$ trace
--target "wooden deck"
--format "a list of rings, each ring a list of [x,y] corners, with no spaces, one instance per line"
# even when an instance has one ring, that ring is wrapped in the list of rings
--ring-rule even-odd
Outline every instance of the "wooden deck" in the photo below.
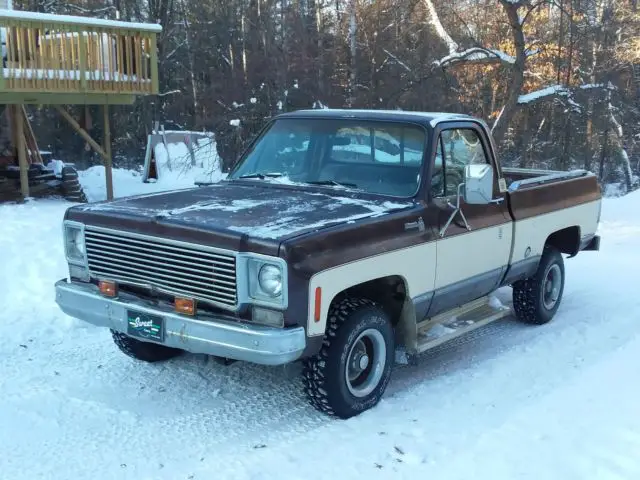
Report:
[[[0,30],[2,34],[3,65],[0,71],[0,103],[75,104],[125,104],[133,102],[137,95],[158,94],[158,74],[156,36],[161,30],[160,25],[120,22],[81,17],[45,14],[12,10],[0,10]]]

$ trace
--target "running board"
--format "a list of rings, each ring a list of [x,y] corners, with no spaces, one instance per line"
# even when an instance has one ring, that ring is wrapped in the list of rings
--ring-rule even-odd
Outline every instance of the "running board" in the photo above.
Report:
[[[502,305],[497,299],[487,296],[425,320],[417,325],[417,343],[416,347],[417,353],[422,353],[455,338],[498,320],[512,315],[512,308]]]

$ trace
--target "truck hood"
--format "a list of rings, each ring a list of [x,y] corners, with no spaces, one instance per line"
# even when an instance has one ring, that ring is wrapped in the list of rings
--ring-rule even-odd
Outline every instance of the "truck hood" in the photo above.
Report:
[[[287,185],[269,185],[222,182],[211,186],[124,198],[118,200],[77,206],[70,208],[66,218],[92,225],[128,229],[133,229],[139,233],[158,234],[178,238],[183,237],[178,230],[199,232],[207,237],[204,241],[208,243],[217,241],[212,236],[218,235],[222,246],[243,251],[241,242],[252,238],[260,243],[278,244],[282,241],[305,233],[339,224],[352,223],[358,220],[412,207],[414,203],[410,201],[390,201],[380,198],[373,198],[345,190],[333,191],[295,187]]]

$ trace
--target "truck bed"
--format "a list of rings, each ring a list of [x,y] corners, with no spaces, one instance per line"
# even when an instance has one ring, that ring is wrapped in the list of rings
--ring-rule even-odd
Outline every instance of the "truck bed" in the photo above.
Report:
[[[565,209],[586,203],[598,202],[600,198],[600,188],[595,175],[585,170],[559,171],[512,168],[502,168],[503,175],[507,181],[507,194],[509,198],[509,208],[513,219],[517,221],[554,212],[562,217]]]
[[[506,179],[508,188],[510,192],[542,185],[550,183],[554,183],[587,176],[592,175],[589,171],[580,169],[568,171],[518,168],[503,167],[501,170],[505,179]]]

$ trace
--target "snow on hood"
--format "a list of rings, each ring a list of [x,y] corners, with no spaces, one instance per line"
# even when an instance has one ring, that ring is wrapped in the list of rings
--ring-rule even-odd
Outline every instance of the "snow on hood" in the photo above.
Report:
[[[341,191],[322,193],[284,187],[271,187],[263,185],[246,185],[223,183],[212,186],[166,193],[137,196],[104,203],[74,207],[76,211],[137,217],[158,223],[175,224],[191,224],[203,229],[222,230],[256,238],[281,239],[336,224],[351,223],[364,218],[380,216],[394,211],[413,207],[414,203],[410,201],[390,201],[383,199],[364,198],[358,194]]]

